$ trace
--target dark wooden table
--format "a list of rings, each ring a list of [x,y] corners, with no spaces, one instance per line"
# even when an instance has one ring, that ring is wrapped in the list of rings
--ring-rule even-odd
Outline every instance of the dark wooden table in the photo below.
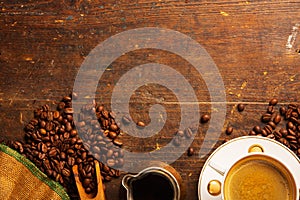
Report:
[[[35,2],[29,1],[0,1],[0,8],[0,119],[0,137],[6,139],[23,140],[23,127],[33,116],[33,109],[47,103],[52,104],[71,92],[79,68],[92,49],[105,40],[118,33],[135,28],[156,27],[178,31],[192,38],[204,47],[217,66],[225,86],[226,102],[211,102],[205,82],[190,63],[179,56],[166,51],[151,49],[142,49],[125,54],[116,60],[99,81],[97,101],[110,108],[112,89],[125,72],[137,65],[153,62],[164,64],[174,68],[186,78],[193,88],[198,100],[184,103],[199,105],[200,114],[211,112],[212,104],[224,104],[227,109],[225,122],[222,129],[214,130],[221,135],[213,149],[217,148],[225,138],[232,138],[246,134],[255,125],[260,124],[260,116],[265,111],[269,98],[276,97],[283,104],[299,102],[300,74],[300,56],[297,51],[300,46],[299,34],[300,18],[300,1],[225,1],[203,2],[187,0],[183,1],[131,1],[109,1],[104,2],[80,0],[44,1]],[[149,122],[148,112],[151,105],[158,102],[165,107],[171,118],[161,132],[166,135],[161,137],[169,140],[157,144],[161,147],[169,142],[172,135],[178,128],[180,111],[177,100],[172,91],[157,85],[148,85],[139,89],[132,95],[130,106],[133,120]],[[197,199],[197,185],[200,172],[207,156],[200,159],[197,155],[208,127],[215,124],[201,124],[192,145],[196,153],[192,158],[184,154],[175,162],[171,164],[181,175],[187,190],[186,199]],[[122,199],[121,179],[116,179],[106,184],[107,199]],[[157,146],[154,140],[137,144],[129,138],[127,145],[136,146],[141,145],[139,149],[154,150]],[[247,104],[245,111],[241,113],[237,112],[236,105],[240,102]],[[224,132],[227,126],[232,126],[234,130],[231,136],[226,136]],[[178,82],[170,77],[171,82]],[[130,79],[127,84],[134,84]],[[172,38],[166,38],[166,43]]]

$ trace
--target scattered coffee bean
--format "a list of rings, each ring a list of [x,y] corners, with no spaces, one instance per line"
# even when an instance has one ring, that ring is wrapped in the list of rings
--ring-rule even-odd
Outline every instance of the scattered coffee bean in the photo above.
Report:
[[[145,127],[145,123],[141,121],[137,122],[137,127],[140,128],[144,128]]]
[[[193,130],[192,132],[191,127],[190,129],[189,127],[185,129],[184,134],[185,132],[185,137],[187,138],[191,138],[193,134]]]
[[[228,128],[227,126],[226,133],[227,135],[231,135],[233,131],[233,127],[229,126]]]
[[[194,155],[194,149],[191,147],[189,147],[187,153],[188,156],[190,156]]]
[[[203,114],[201,117],[200,122],[203,123],[207,123],[210,119],[210,115],[206,114]]]
[[[270,106],[275,106],[278,102],[279,101],[275,98],[274,98],[270,100],[269,103]]]
[[[245,108],[245,105],[241,103],[237,105],[237,108],[239,112],[243,112]]]
[[[123,116],[122,118],[122,122],[125,124],[130,124],[131,122],[131,118],[128,116]]]

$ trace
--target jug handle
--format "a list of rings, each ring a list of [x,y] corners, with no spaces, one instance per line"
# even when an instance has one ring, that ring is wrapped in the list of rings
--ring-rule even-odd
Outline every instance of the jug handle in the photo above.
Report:
[[[131,174],[126,174],[123,178],[122,180],[122,184],[125,188],[127,191],[127,200],[131,200],[133,199],[132,195],[132,191],[129,187],[129,183],[130,179],[135,178],[133,177],[137,177],[135,175]]]

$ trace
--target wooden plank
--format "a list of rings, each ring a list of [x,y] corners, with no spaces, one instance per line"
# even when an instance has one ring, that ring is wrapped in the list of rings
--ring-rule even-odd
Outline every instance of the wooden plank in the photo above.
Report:
[[[27,1],[22,2],[4,1],[0,2],[0,120],[0,137],[10,139],[22,139],[24,124],[32,118],[34,109],[46,103],[52,104],[72,91],[77,72],[85,58],[96,45],[117,33],[135,28],[152,27],[166,28],[178,31],[192,38],[204,47],[217,65],[224,82],[226,97],[226,120],[222,130],[215,130],[221,133],[218,146],[225,137],[224,130],[229,124],[235,128],[232,137],[244,135],[255,125],[260,123],[258,118],[265,110],[268,100],[277,96],[281,103],[299,102],[299,87],[300,55],[294,51],[300,47],[299,35],[290,50],[286,48],[287,41],[300,20],[300,1],[237,1],[233,0],[209,2],[203,1],[136,1],[132,2],[122,1],[117,2],[109,0],[105,2],[80,0],[72,1],[44,1],[32,3]],[[112,70],[106,72],[100,82],[97,92],[97,100],[109,107],[111,103],[111,95],[116,82],[127,71],[135,66],[150,62],[158,62],[172,67],[182,74],[191,84],[198,99],[195,103],[199,104],[200,112],[209,112],[211,104],[207,88],[203,79],[187,61],[172,53],[148,49],[131,52],[120,57],[112,65]],[[161,87],[145,87],[133,95],[131,105],[135,120],[149,120],[147,113],[150,104],[163,99],[172,116],[179,115],[176,100],[171,92]],[[187,199],[197,199],[197,184],[200,171],[206,159],[200,159],[196,156],[189,157],[182,155],[179,160],[172,164],[180,173],[188,189]],[[119,179],[106,184],[107,199],[125,199]],[[202,127],[192,145],[198,153],[207,128]],[[165,142],[171,139],[172,132],[176,130],[176,121],[169,124],[165,131],[168,135]],[[235,107],[240,101],[248,104],[244,113],[238,113]],[[144,148],[153,148],[151,141]],[[129,139],[127,145],[134,145],[133,141]],[[129,80],[127,84],[135,84]]]

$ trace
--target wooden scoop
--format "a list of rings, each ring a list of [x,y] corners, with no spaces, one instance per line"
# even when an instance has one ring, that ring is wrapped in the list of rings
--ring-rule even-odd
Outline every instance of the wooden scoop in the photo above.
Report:
[[[85,189],[83,188],[82,184],[79,179],[78,166],[76,165],[74,165],[72,169],[74,174],[75,179],[77,188],[80,196],[81,200],[105,200],[105,194],[103,189],[103,185],[101,177],[100,169],[98,161],[95,160],[95,165],[97,181],[98,189],[96,196],[93,195],[95,194],[89,194],[85,193]]]

